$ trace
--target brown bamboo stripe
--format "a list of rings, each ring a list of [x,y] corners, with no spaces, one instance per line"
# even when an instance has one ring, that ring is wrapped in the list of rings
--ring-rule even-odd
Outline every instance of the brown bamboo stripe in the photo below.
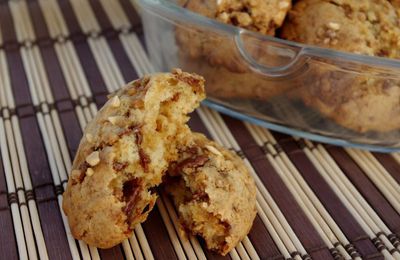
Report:
[[[121,248],[121,246],[115,246],[115,247],[108,249],[99,249],[99,252],[101,259],[124,259],[124,256],[123,251]]]
[[[16,42],[16,38],[13,24],[10,11],[7,4],[1,4],[0,7],[0,25],[2,36],[3,41],[3,45],[12,44],[10,43]]]
[[[47,25],[45,23],[38,1],[28,1],[28,10],[30,14],[33,25],[35,31],[36,39],[38,39],[38,42],[43,42],[47,40],[48,40],[49,33],[47,29]]]
[[[8,198],[7,193],[6,191],[1,191],[0,194],[0,211],[9,211],[10,207],[9,209],[9,202]]]
[[[12,89],[14,95],[15,105],[17,106],[21,106],[29,104],[33,104],[29,92],[29,88],[22,62],[21,57],[18,50],[13,51],[6,51],[7,64],[8,64],[11,81]],[[9,21],[10,27],[13,21]]]
[[[120,41],[116,38],[108,38],[107,36],[107,40],[113,54],[118,64],[120,64],[119,68],[124,78],[125,82],[129,82],[133,80],[138,78],[137,72],[136,71],[133,67],[129,60],[129,59],[126,54],[123,50],[123,47]]]
[[[112,29],[112,25],[100,2],[101,1],[95,0],[89,0],[89,3],[94,12],[94,13],[99,24],[102,29],[108,30]]]
[[[276,140],[291,160],[299,170],[303,177],[323,204],[329,213],[347,237],[357,249],[363,258],[366,258],[378,256],[382,256],[375,247],[367,235],[362,229],[361,227],[351,214],[345,207],[337,196],[323,178],[322,178],[317,170],[301,149],[298,143],[291,137],[277,133],[273,133]]]
[[[389,154],[375,153],[373,154],[384,167],[400,185],[400,164]]]
[[[84,69],[85,75],[87,79],[92,92],[94,95],[108,93],[106,86],[101,74],[89,47],[86,42],[74,43],[81,65]]]
[[[68,29],[70,35],[77,35],[81,34],[82,31],[78,21],[75,16],[71,4],[68,0],[57,0],[59,6],[62,11],[64,19],[65,19]]]
[[[193,130],[193,131],[202,133],[208,137],[209,138],[211,138],[211,136],[209,132],[202,121],[201,120],[198,114],[198,113],[195,112],[190,115],[189,127]]]
[[[272,238],[268,232],[259,216],[257,216],[253,224],[252,229],[248,235],[253,245],[257,251],[261,259],[284,259],[283,255],[279,251],[274,242]]]
[[[69,104],[69,109],[67,110],[59,110],[59,116],[60,118],[63,131],[66,137],[66,139],[71,158],[73,158],[75,155],[79,145],[80,140],[82,136],[82,132],[79,124],[77,116],[72,106],[72,105]]]
[[[134,30],[139,34],[141,34],[142,30],[140,18],[138,14],[134,8],[130,0],[119,0],[120,4],[121,4],[122,8],[125,12],[125,13],[129,20],[132,27],[136,29]]]
[[[174,249],[168,235],[167,231],[163,222],[161,216],[157,207],[155,207],[151,213],[146,221],[142,225],[144,230],[146,234],[156,234],[158,235],[153,235],[149,241],[150,246],[154,255],[155,259],[176,259],[177,257],[175,253]]]
[[[257,144],[243,124],[243,123],[235,119],[224,116],[224,120],[246,156],[258,173],[261,179],[284,214],[287,220],[306,249],[313,258],[322,259],[321,256],[325,257],[324,259],[333,259],[333,258],[328,249],[324,244],[322,240],[295,200],[286,186],[275,171],[272,166],[266,158],[262,150]],[[285,193],[285,197],[281,195]]]
[[[335,160],[343,171],[360,192],[363,196],[374,209],[389,228],[392,231],[400,235],[400,215],[394,210],[390,204],[385,198],[379,191],[372,182],[362,171],[359,167],[345,151],[341,148],[331,146],[325,147],[331,155]]]

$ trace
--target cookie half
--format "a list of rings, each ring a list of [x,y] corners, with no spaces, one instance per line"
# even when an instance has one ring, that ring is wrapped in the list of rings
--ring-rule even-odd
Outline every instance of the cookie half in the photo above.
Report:
[[[148,75],[129,84],[113,95],[91,122],[87,125],[72,167],[72,172],[64,195],[63,208],[69,222],[73,236],[84,241],[90,245],[102,248],[109,248],[121,242],[132,234],[132,230],[136,224],[144,221],[154,205],[157,196],[152,190],[161,183],[163,177],[171,161],[177,160],[176,142],[189,132],[186,123],[188,119],[187,114],[194,110],[205,96],[203,78],[197,75],[185,73],[179,70],[175,70],[171,73]]]
[[[256,188],[255,184],[242,160],[235,154],[228,150],[209,140],[203,135],[194,133],[187,136],[179,146],[179,160],[169,167],[165,189],[172,197],[178,211],[183,230],[203,238],[208,248],[221,254],[225,255],[237,245],[249,232],[256,214]]]

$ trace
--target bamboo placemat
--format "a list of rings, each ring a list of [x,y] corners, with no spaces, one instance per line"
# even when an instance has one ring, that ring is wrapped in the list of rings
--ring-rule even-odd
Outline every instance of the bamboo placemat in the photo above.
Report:
[[[142,75],[153,71],[145,52],[139,18],[129,0],[58,0],[4,1],[0,2],[0,225],[0,259],[207,259],[224,259],[204,249],[204,244],[195,237],[185,238],[178,232],[177,214],[169,198],[163,195],[146,222],[136,227],[132,237],[112,249],[100,250],[73,239],[60,206],[70,167],[85,125],[105,101],[107,93]],[[204,133],[223,145],[235,151],[244,159],[256,181],[258,214],[250,234],[225,259],[400,259],[400,154],[379,154],[318,144],[277,133],[221,115],[203,106],[193,114],[190,124],[193,129]]]

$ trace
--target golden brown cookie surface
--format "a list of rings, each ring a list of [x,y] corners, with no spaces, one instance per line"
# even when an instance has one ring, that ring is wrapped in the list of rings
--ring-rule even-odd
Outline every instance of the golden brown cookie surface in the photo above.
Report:
[[[224,255],[237,245],[249,232],[256,214],[256,188],[254,182],[242,160],[230,151],[209,140],[201,134],[193,133],[183,139],[178,148],[179,160],[169,167],[169,178],[165,187],[168,193],[171,194],[178,211],[183,229],[204,239],[208,248]]]
[[[400,58],[400,35],[399,20],[394,8],[387,0],[369,0],[365,1],[351,0],[301,0],[296,2],[292,9],[289,13],[288,18],[282,28],[282,38],[298,42],[325,47],[348,52],[374,56],[379,56],[391,58]]]
[[[75,238],[83,240],[89,244],[97,247],[106,248],[112,247],[131,235],[134,225],[144,221],[154,205],[157,195],[152,192],[152,188],[160,184],[163,176],[170,162],[177,159],[176,140],[187,134],[188,130],[186,123],[188,119],[187,114],[193,110],[205,96],[204,91],[204,81],[202,77],[177,70],[172,73],[156,74],[147,76],[131,83],[113,95],[86,128],[72,167],[72,171],[67,188],[64,194],[63,209],[68,218],[72,233]]]

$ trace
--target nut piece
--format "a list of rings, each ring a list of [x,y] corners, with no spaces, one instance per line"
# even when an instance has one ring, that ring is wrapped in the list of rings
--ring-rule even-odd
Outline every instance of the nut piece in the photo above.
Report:
[[[94,140],[93,135],[89,133],[88,132],[85,136],[87,141],[90,143],[92,143]]]
[[[328,25],[329,28],[336,31],[340,29],[340,24],[335,22],[329,22]]]
[[[97,151],[95,151],[90,154],[90,155],[86,157],[86,161],[91,167],[92,165],[92,167],[97,165],[100,161],[99,152]]]
[[[89,177],[93,175],[94,174],[94,170],[92,168],[88,168],[86,171],[86,176],[90,176]]]
[[[376,22],[378,19],[376,15],[373,11],[369,11],[367,14],[367,17],[370,22]]]
[[[110,104],[111,106],[117,108],[115,107],[119,107],[121,103],[119,98],[117,95],[115,96],[110,100]]]
[[[209,145],[205,145],[205,148],[211,152],[212,153],[219,156],[223,156],[220,151],[219,151],[214,147]]]
[[[116,125],[119,120],[120,117],[118,116],[112,116],[108,117],[108,120],[111,124]]]

